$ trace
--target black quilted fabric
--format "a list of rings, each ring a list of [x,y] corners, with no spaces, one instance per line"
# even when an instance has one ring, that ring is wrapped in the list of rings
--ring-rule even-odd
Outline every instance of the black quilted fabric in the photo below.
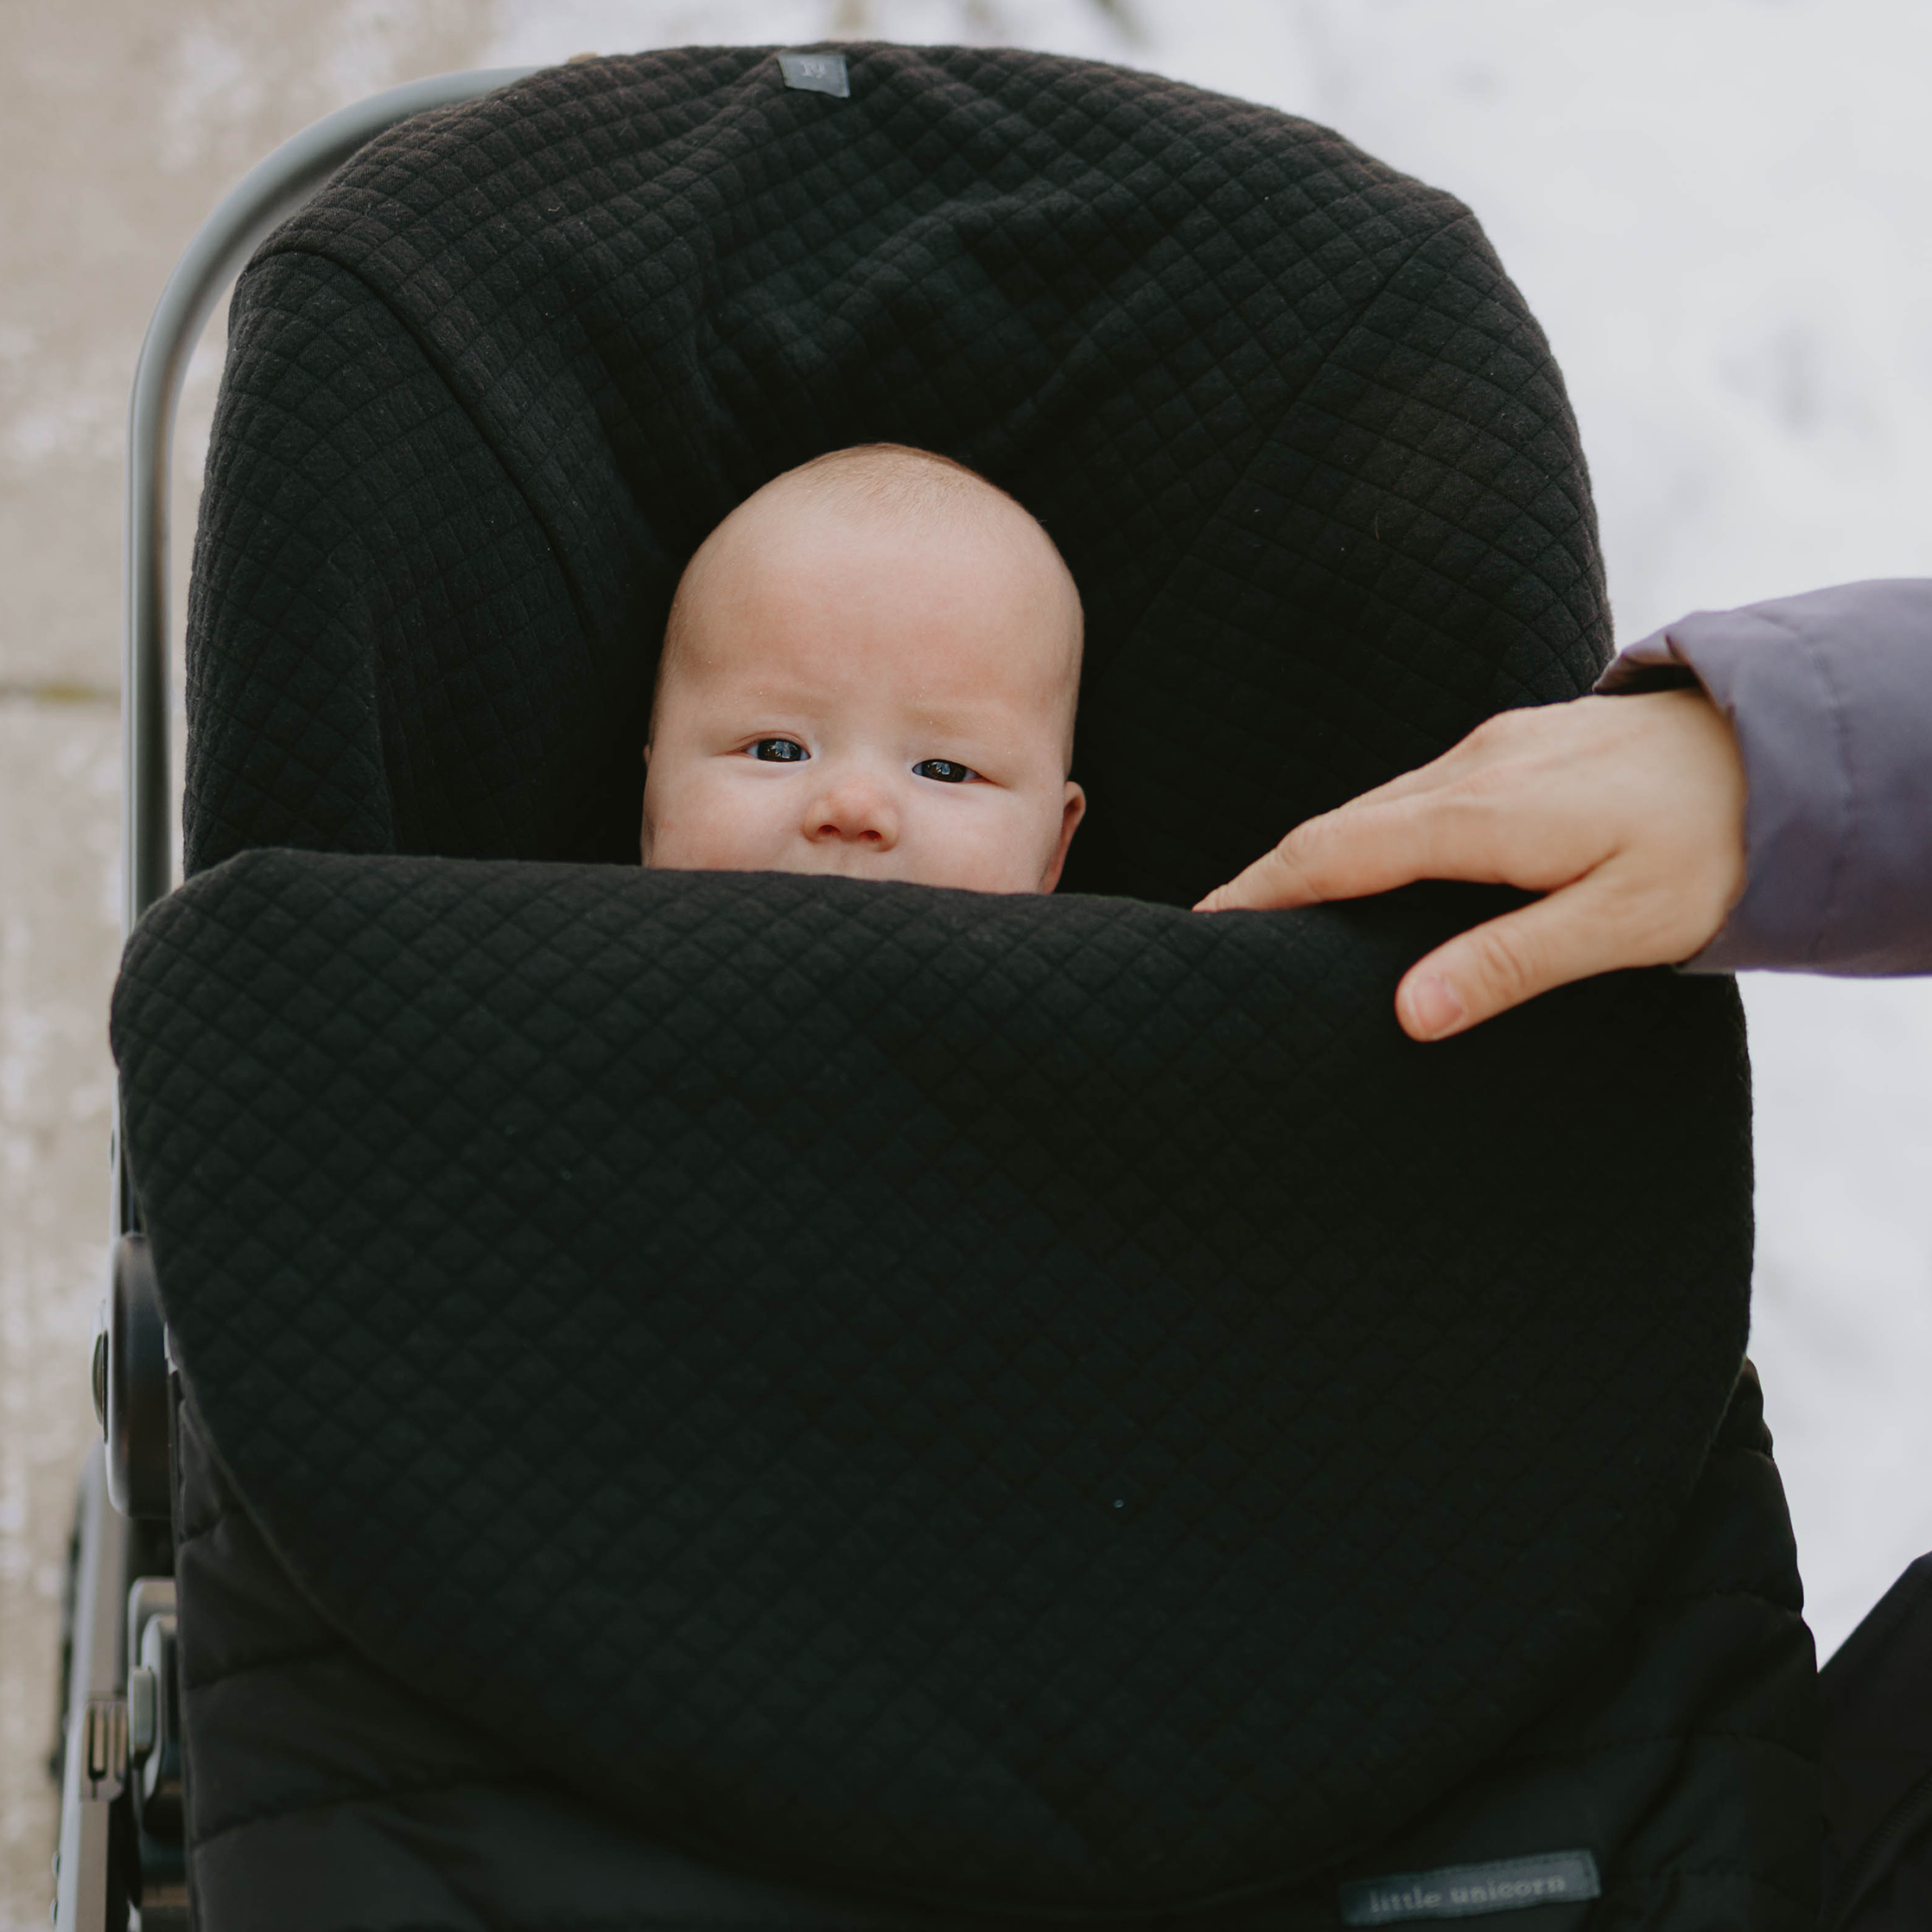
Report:
[[[114,1014],[128,1129],[179,1363],[260,1528],[353,1649],[657,1836],[734,1863],[976,1905],[1146,1913],[1324,1871],[1451,1791],[1606,1654],[1684,1508],[1738,1372],[1749,1262],[1748,1103],[1735,996],[1727,984],[1636,974],[1574,988],[1448,1046],[1415,1048],[1389,1016],[1395,975],[1469,905],[1452,890],[1305,915],[1197,918],[1123,899],[1014,899],[769,876],[625,874],[608,868],[252,853],[201,876],[148,917],[130,948]]]
[[[198,1922],[211,1932],[528,1932],[562,1927],[631,1932],[978,1932],[1014,1921],[774,1882],[664,1847],[621,1818],[543,1781],[493,1735],[395,1677],[322,1619],[273,1554],[208,1451],[191,1404],[179,1417],[178,1586],[193,1611],[181,1627]],[[1600,1905],[1540,1910],[1536,1932],[1817,1932],[1818,1780],[1814,1665],[1781,1488],[1749,1365],[1688,1504],[1615,1641],[1586,1665],[1540,1719],[1422,1815],[1307,1882],[1167,1922],[1197,1932],[1321,1932],[1336,1925],[1337,1880],[1519,1856],[1527,1849],[1589,1846],[1604,1876]]]
[[[1592,1927],[1802,1924],[1808,1882],[1808,1644],[1763,1446],[1713,1438],[1737,1376],[1749,1268],[1748,1098],[1737,1006],[1725,986],[1636,975],[1571,990],[1447,1046],[1414,1048],[1389,1016],[1395,974],[1474,902],[1447,893],[1273,918],[1174,913],[1300,817],[1443,749],[1488,712],[1586,690],[1608,627],[1582,460],[1548,351],[1466,211],[1313,126],[1150,77],[1015,52],[857,47],[848,100],[785,90],[766,50],[687,48],[556,71],[376,142],[264,248],[239,285],[199,537],[189,633],[188,886],[143,924],[116,998],[128,1141],[187,1383],[181,1568],[196,1881],[205,1928],[956,1925],[997,1910],[1248,1926],[1325,1923],[1338,1874],[1592,1845],[1607,1878]],[[655,876],[572,861],[633,859],[654,643],[683,558],[745,493],[813,453],[877,437],[948,450],[1015,492],[1061,543],[1089,609],[1077,768],[1093,798],[1068,884],[1123,897],[1020,901],[792,879]]]
[[[372,144],[261,253],[238,285],[197,556],[189,635],[188,866],[196,870],[251,844],[565,859],[634,856],[645,714],[657,638],[683,560],[728,509],[773,473],[825,448],[880,437],[944,449],[982,469],[1041,515],[1074,569],[1090,617],[1077,768],[1093,798],[1068,886],[1186,902],[1241,867],[1299,818],[1440,751],[1493,709],[1587,690],[1608,642],[1593,519],[1569,410],[1545,343],[1467,212],[1316,126],[1149,76],[1016,51],[850,47],[851,99],[785,90],[768,50],[684,48],[551,71],[480,104],[423,117]]]

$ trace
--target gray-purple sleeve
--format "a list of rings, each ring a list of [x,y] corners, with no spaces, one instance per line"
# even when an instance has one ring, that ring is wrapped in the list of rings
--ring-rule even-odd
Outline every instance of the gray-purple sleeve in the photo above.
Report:
[[[1855,583],[1725,612],[1698,612],[1624,650],[1598,683],[1599,692],[1632,692],[1697,683],[1729,716],[1736,731],[1748,779],[1746,889],[1719,934],[1686,969],[1708,972],[1763,969],[1872,976],[1932,973],[1932,578]]]

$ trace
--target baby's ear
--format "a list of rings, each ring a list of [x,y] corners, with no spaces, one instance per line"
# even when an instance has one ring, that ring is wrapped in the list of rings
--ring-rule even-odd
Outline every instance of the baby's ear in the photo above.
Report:
[[[1056,849],[1044,874],[1039,890],[1044,893],[1052,893],[1057,887],[1073,836],[1084,814],[1086,803],[1084,789],[1071,779],[1065,785],[1062,825]]]

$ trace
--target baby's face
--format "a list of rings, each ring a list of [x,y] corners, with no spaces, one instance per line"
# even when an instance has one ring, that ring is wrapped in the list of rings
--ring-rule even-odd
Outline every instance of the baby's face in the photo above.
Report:
[[[824,874],[1004,892],[1051,892],[1084,804],[1065,774],[1078,641],[1078,602],[1045,537],[976,520],[941,531],[806,503],[761,515],[688,586],[678,642],[657,696],[648,757],[641,855],[646,867]]]

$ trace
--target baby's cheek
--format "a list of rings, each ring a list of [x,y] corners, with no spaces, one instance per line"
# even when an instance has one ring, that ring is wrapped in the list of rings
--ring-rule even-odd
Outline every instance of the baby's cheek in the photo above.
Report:
[[[1007,809],[989,811],[969,826],[959,826],[949,878],[937,881],[982,891],[1010,893],[1039,892],[1058,839],[1057,822],[1050,836],[1044,830],[1040,811],[1030,802],[1010,798],[1001,802]]]
[[[668,814],[660,818],[653,829],[651,864],[659,868],[688,869],[709,867],[716,862],[706,856],[701,822],[696,826],[678,814]]]
[[[784,788],[732,784],[728,774],[726,782],[695,785],[667,796],[653,815],[646,811],[653,833],[653,864],[659,868],[721,870],[759,869],[780,865],[785,822],[779,798],[768,795]]]
[[[647,789],[643,823],[642,849],[645,866],[657,868],[688,867],[695,862],[688,855],[690,815],[663,799],[653,798]]]

